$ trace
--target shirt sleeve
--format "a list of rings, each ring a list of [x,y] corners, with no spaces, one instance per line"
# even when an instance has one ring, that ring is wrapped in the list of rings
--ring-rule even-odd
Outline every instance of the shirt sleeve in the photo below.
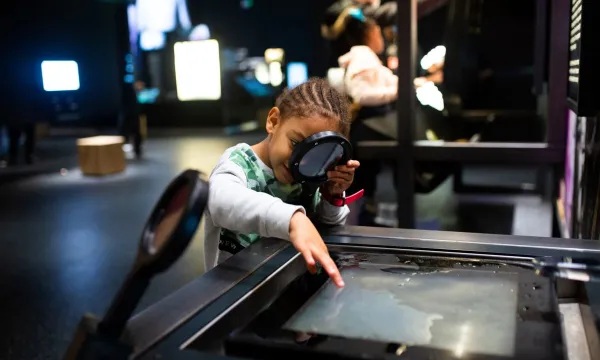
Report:
[[[316,207],[316,211],[319,221],[324,224],[329,225],[344,225],[350,213],[350,211],[347,205],[340,207],[335,206],[331,204],[325,199],[321,195]]]
[[[392,74],[386,75],[384,79],[376,79],[380,76],[385,74],[373,69],[362,71],[347,79],[346,86],[348,94],[354,102],[364,106],[377,106],[389,103],[397,98],[398,80],[397,76]]]
[[[287,204],[281,200],[268,194],[255,191],[247,188],[247,182],[246,175],[240,167],[229,161],[224,161],[215,168],[209,180],[209,192],[208,211],[214,226],[246,234],[258,234],[264,237],[272,237],[289,240],[289,231],[291,216],[298,211],[305,213],[304,207]]]
[[[185,0],[177,0],[176,6],[177,8],[177,13],[178,19],[180,24],[183,29],[189,31],[192,27],[192,26],[188,10],[187,5]]]

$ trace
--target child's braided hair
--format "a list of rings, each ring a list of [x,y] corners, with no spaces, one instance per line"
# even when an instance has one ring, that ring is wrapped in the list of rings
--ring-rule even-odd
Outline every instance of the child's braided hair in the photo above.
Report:
[[[325,79],[317,78],[311,78],[306,82],[299,85],[292,89],[286,89],[278,98],[275,105],[279,108],[282,119],[292,116],[302,117],[306,118],[315,115],[319,115],[337,122],[340,131],[344,136],[349,136],[351,122],[350,105],[348,98],[332,87]]]

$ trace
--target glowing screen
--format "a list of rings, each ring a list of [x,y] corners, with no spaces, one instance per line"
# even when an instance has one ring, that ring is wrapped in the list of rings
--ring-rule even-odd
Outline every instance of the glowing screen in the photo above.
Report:
[[[206,40],[202,41],[194,41],[180,42],[176,43],[174,48],[175,54],[175,64],[177,96],[180,101],[199,100],[217,100],[221,98],[221,74],[219,54],[219,43],[215,40]]]
[[[295,87],[299,85],[308,80],[308,72],[306,63],[296,62],[292,62],[287,65],[287,85],[290,89]]]
[[[80,89],[80,84],[78,66],[77,62],[73,61],[43,61],[41,65],[42,73],[43,87],[45,91],[72,91]]]

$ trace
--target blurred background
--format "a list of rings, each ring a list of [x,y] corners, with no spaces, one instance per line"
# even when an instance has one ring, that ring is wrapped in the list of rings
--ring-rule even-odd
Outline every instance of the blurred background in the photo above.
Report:
[[[366,14],[377,14],[386,46],[380,61],[399,76],[398,104],[414,103],[414,109],[396,108],[395,98],[389,105],[392,118],[411,119],[404,137],[396,124],[370,125],[380,136],[355,141],[356,154],[378,164],[372,225],[513,235],[599,238],[596,222],[598,172],[596,168],[596,70],[579,66],[596,51],[594,41],[580,36],[583,16],[580,3],[567,0],[419,0],[416,16],[403,12],[409,0],[390,1],[278,0],[70,0],[32,1],[3,4],[2,18],[3,46],[0,127],[0,270],[0,359],[54,359],[64,353],[82,312],[103,313],[132,261],[144,221],[164,188],[179,171],[192,167],[209,174],[224,150],[240,142],[254,143],[263,139],[267,113],[280,93],[315,76],[327,78],[334,86],[343,83],[344,69],[339,67],[335,41],[324,35],[344,7],[360,6]],[[203,266],[202,231],[198,231],[191,247],[173,269],[156,281],[141,307],[151,304],[201,274]],[[351,223],[365,225],[359,216],[364,203],[354,207]],[[416,25],[414,48],[410,46],[410,20]],[[581,53],[583,39],[591,44]]]

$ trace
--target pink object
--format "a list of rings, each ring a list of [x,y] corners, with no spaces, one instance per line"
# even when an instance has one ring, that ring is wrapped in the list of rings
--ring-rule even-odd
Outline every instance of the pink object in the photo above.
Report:
[[[577,117],[575,113],[569,110],[568,115],[567,144],[565,158],[564,181],[565,186],[564,201],[565,222],[568,230],[570,231],[572,222],[571,215],[572,217],[573,194],[574,180],[574,174],[576,143],[576,135]]]

